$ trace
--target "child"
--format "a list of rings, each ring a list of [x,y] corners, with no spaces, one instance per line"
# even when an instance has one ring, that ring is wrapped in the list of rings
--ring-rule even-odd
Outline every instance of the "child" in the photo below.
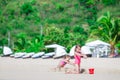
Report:
[[[58,69],[60,72],[61,68],[62,68],[67,64],[72,64],[70,61],[70,56],[68,55],[66,55],[62,58],[64,59],[60,61],[58,65],[55,69],[56,71]]]
[[[87,58],[87,56],[86,55],[81,53],[81,47],[78,45],[76,45],[74,54],[75,62],[75,69],[76,73],[80,74],[78,73],[80,73],[80,69],[81,57]]]
[[[76,45],[75,48],[74,56],[75,60],[74,65],[75,63],[75,69],[72,71],[67,71],[67,73],[72,73],[79,74],[80,73],[80,69],[81,57],[87,58],[87,56],[86,55],[81,53],[81,47],[78,45]]]

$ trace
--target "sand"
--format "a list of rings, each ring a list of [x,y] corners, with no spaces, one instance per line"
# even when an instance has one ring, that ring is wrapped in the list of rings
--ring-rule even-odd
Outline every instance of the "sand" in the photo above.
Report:
[[[65,72],[63,70],[59,72],[60,71],[53,71],[52,68],[56,67],[60,59],[40,59],[42,58],[34,59],[30,59],[32,58],[26,59],[16,59],[8,57],[0,57],[0,80],[120,80],[120,58],[94,58],[82,59],[81,68],[86,70],[81,74],[65,74]],[[90,75],[88,69],[91,68],[91,67],[95,69],[95,70],[94,74]],[[70,65],[66,65],[66,68],[72,68],[74,67]],[[73,59],[70,61],[74,61]]]

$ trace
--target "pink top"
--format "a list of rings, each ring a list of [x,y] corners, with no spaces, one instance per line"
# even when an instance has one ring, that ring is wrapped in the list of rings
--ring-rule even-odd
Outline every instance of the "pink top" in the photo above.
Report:
[[[75,54],[74,56],[75,60],[75,64],[80,64],[81,60],[81,56]],[[79,52],[79,54],[80,54],[80,53]]]
[[[60,64],[63,68],[67,63],[67,61],[66,63],[63,59],[60,63]]]

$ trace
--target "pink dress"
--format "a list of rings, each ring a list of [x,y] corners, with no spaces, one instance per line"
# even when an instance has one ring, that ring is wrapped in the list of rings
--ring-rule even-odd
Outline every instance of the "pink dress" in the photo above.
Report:
[[[81,56],[75,54],[74,56],[75,60],[75,64],[81,65],[80,64],[81,60]],[[80,53],[79,52],[79,54],[80,54]]]

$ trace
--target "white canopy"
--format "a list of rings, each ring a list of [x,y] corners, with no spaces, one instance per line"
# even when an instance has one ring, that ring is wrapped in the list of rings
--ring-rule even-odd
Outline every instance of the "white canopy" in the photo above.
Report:
[[[85,44],[87,46],[95,47],[101,45],[105,46],[109,46],[111,45],[107,43],[100,40],[96,40]]]
[[[50,44],[52,45],[47,45],[44,47],[49,48],[55,48],[55,54],[54,58],[60,57],[68,53],[65,51],[65,47],[62,46],[57,44]]]
[[[93,49],[93,52],[92,56],[95,57],[104,56],[108,56],[109,52],[110,44],[107,43],[100,40],[95,40],[97,41],[93,41],[85,44],[85,46],[87,46]]]
[[[57,44],[50,44],[52,45],[47,45],[44,47],[49,48],[66,48],[62,46]]]
[[[58,48],[56,49],[56,53],[54,57],[55,58],[60,57],[67,54],[66,50],[64,49],[66,48]]]

